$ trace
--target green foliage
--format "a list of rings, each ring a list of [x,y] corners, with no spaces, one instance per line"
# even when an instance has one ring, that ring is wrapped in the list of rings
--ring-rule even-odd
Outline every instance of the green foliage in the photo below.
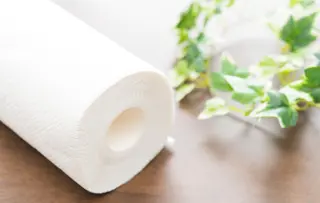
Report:
[[[189,76],[191,71],[188,67],[188,63],[184,60],[180,60],[176,65],[174,69],[171,73],[170,77],[172,78],[172,83],[173,87],[177,87],[181,85]]]
[[[211,75],[211,84],[210,82],[212,89],[214,89],[222,91],[227,91],[225,92],[231,91],[233,90],[229,83],[228,83],[224,77],[225,76],[221,73],[216,72],[212,72]]]
[[[275,108],[266,108],[259,112],[255,115],[256,117],[265,118],[269,118],[274,117],[272,118],[277,118],[279,122],[281,127],[284,128],[295,126],[297,122],[298,118],[298,112],[294,109],[290,107],[277,107]]]
[[[290,16],[287,22],[283,27],[280,32],[280,38],[289,45],[290,49],[290,51],[294,52],[298,50],[307,46],[317,39],[317,37],[311,33],[315,19],[317,13],[313,13],[311,14],[303,17],[299,19],[295,19],[292,15]]]
[[[176,28],[180,29],[181,30],[189,30],[193,28],[196,24],[196,21],[199,16],[199,15],[201,11],[201,7],[199,3],[197,2],[193,2],[195,3],[190,4],[189,8],[186,11],[181,14],[180,20],[176,26]]]
[[[300,0],[290,0],[290,5],[289,3],[290,7],[293,7],[297,5],[298,3],[299,5]]]
[[[203,47],[207,47],[209,38],[206,34],[206,28],[208,23],[214,16],[219,15],[228,7],[232,6],[235,0],[215,0],[210,2],[205,0],[200,1],[196,1],[190,4],[181,14],[178,23],[174,26],[177,33],[178,43],[181,49],[181,53],[173,69],[170,73],[171,84],[175,89],[177,93],[176,96],[176,100],[180,101],[196,88],[202,88],[209,86],[210,80],[208,79],[210,76],[210,59],[211,55],[204,50]],[[239,70],[236,74],[244,76],[249,74],[245,71]],[[227,90],[227,86],[223,88]]]
[[[308,93],[301,91],[298,89],[293,88],[289,86],[283,87],[285,88],[280,89],[280,92],[284,94],[287,98],[289,102],[291,105],[295,105],[296,103],[300,101],[304,101],[308,103],[312,103],[313,101],[313,100],[312,96]]]
[[[229,91],[234,91],[235,93],[235,97],[239,99],[239,95],[246,93],[248,94],[252,91],[249,87],[249,89],[245,89],[245,82],[247,82],[243,79],[249,77],[249,73],[247,70],[238,68],[230,57],[226,55],[223,55],[221,59],[221,65],[222,71],[220,72],[212,72],[211,75],[211,87],[213,90],[224,91],[231,92]],[[240,86],[242,87],[240,91]]]
[[[222,73],[227,75],[236,76],[242,78],[247,78],[249,75],[249,73],[247,69],[242,69],[237,67],[233,60],[232,60],[230,56],[224,55],[223,54],[221,61]]]
[[[310,95],[315,103],[319,103],[320,101],[320,66],[315,66],[317,67],[312,67],[305,69],[305,75],[304,79],[299,81],[299,83],[293,83],[291,86],[297,90],[305,93]]]
[[[258,63],[252,65],[251,69],[239,67],[229,54],[223,53],[220,59],[220,71],[212,71],[211,65],[212,56],[208,48],[212,47],[211,41],[206,29],[211,19],[219,15],[226,9],[235,4],[235,0],[198,0],[191,3],[181,15],[175,27],[177,34],[177,43],[180,48],[181,52],[174,67],[170,73],[173,87],[176,91],[176,101],[178,102],[198,88],[208,89],[212,94],[212,98],[207,100],[203,110],[197,118],[205,119],[215,116],[222,116],[234,111],[240,112],[245,116],[257,118],[276,118],[279,122],[280,126],[284,128],[295,126],[300,112],[312,107],[320,107],[320,51],[311,49],[313,43],[317,40],[319,32],[315,34],[315,23],[318,13],[315,12],[298,16],[291,14],[282,26],[266,24],[284,45],[281,54],[264,56]],[[314,8],[314,0],[290,0],[289,9],[298,6],[302,8]],[[229,105],[222,97],[216,96],[220,91],[229,94],[232,100],[244,107],[240,109]],[[281,82],[280,89],[269,86],[276,77]],[[311,54],[316,61],[315,65],[306,65],[306,60]],[[299,76],[298,72],[302,72],[302,76]]]
[[[307,106],[315,106],[319,102],[320,90],[319,92],[320,78],[316,76],[320,76],[320,67],[312,67],[305,70],[303,80],[299,81],[299,83],[294,82],[283,88],[279,92],[273,91],[268,93],[268,100],[266,105],[260,110],[256,112],[253,116],[258,117],[274,117],[278,119],[281,127],[288,127],[295,126],[298,118],[298,110],[305,110],[300,108],[299,104],[303,103]]]
[[[232,99],[242,104],[249,104],[253,102],[261,96],[263,96],[258,92],[261,92],[261,87],[255,85],[249,84],[249,80],[244,79],[239,77],[231,76],[225,76],[226,79],[231,86],[233,90],[232,95]]]
[[[307,83],[311,86],[319,86],[320,84],[320,67],[310,67],[305,70],[305,75],[307,79]]]
[[[291,8],[296,6],[299,5],[300,5],[305,8],[312,6],[316,3],[315,2],[314,0],[290,0],[290,4],[289,4]]]
[[[204,111],[197,117],[200,119],[205,119],[209,118],[213,116],[219,116],[227,114],[229,111],[228,106],[227,108],[226,103],[222,98],[218,97],[214,97],[214,98],[207,100],[206,102]]]

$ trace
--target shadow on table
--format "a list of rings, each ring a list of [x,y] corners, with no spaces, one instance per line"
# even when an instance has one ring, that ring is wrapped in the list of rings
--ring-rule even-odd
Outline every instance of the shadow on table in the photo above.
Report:
[[[237,179],[243,180],[241,186],[237,184],[242,181],[232,183],[234,188],[246,188],[240,191],[246,190],[250,191],[251,196],[246,199],[246,202],[281,203],[291,203],[312,202],[316,203],[320,197],[320,195],[317,191],[320,185],[320,179],[316,178],[320,167],[320,146],[319,132],[316,128],[315,123],[310,121],[309,114],[301,114],[297,126],[292,128],[283,130],[281,136],[275,136],[256,128],[249,124],[242,122],[233,120],[229,118],[217,123],[212,122],[211,131],[202,144],[207,150],[211,157],[225,172],[223,172],[225,176],[233,176]],[[221,123],[226,124],[223,127]]]

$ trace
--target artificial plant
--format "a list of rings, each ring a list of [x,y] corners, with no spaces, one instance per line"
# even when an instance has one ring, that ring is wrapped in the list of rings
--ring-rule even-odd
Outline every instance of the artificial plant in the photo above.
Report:
[[[281,54],[263,57],[258,63],[246,68],[239,68],[228,53],[223,53],[220,59],[221,70],[213,72],[210,65],[213,53],[209,51],[215,46],[210,38],[210,30],[206,29],[210,20],[216,17],[235,3],[231,0],[215,0],[211,1],[193,1],[181,15],[175,28],[178,36],[178,42],[181,52],[171,72],[172,84],[176,92],[176,101],[180,101],[194,90],[200,88],[208,89],[212,97],[205,102],[205,106],[198,118],[204,119],[219,115],[225,115],[232,111],[240,112],[244,116],[259,118],[270,117],[277,118],[282,128],[295,126],[298,120],[299,112],[314,107],[320,106],[320,52],[318,52],[316,41],[319,36],[319,30],[315,25],[316,20],[319,10],[314,2],[310,0],[291,0],[288,6],[292,11],[284,24],[278,25],[271,23],[266,23],[283,45]],[[244,108],[237,108],[230,106],[226,100],[217,96],[216,92],[228,92],[233,100],[241,104]],[[272,83],[276,77],[280,82],[280,88],[275,87]]]

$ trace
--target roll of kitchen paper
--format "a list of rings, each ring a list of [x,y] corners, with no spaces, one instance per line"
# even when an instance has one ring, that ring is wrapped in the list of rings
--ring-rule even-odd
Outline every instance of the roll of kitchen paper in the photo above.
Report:
[[[0,120],[85,189],[93,193],[102,193],[110,191],[127,182],[143,169],[159,152],[163,148],[172,125],[174,111],[172,90],[165,76],[145,62],[136,57],[61,8],[47,0],[11,0],[9,1],[0,1]]]

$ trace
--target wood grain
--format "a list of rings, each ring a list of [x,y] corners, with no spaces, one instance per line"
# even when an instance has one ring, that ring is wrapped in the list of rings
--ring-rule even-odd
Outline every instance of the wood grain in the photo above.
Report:
[[[214,119],[207,121],[197,121],[190,115],[179,111],[175,128],[172,133],[176,138],[176,143],[172,150],[164,149],[144,170],[128,183],[114,191],[103,195],[94,195],[85,191],[41,155],[22,140],[9,129],[0,123],[0,202],[27,203],[57,202],[62,203],[101,203],[105,202],[112,203],[214,203],[318,203],[320,198],[320,139],[316,122],[310,122],[290,130],[283,136],[277,136],[269,135],[251,126],[228,117]],[[303,117],[305,121],[309,117]]]

